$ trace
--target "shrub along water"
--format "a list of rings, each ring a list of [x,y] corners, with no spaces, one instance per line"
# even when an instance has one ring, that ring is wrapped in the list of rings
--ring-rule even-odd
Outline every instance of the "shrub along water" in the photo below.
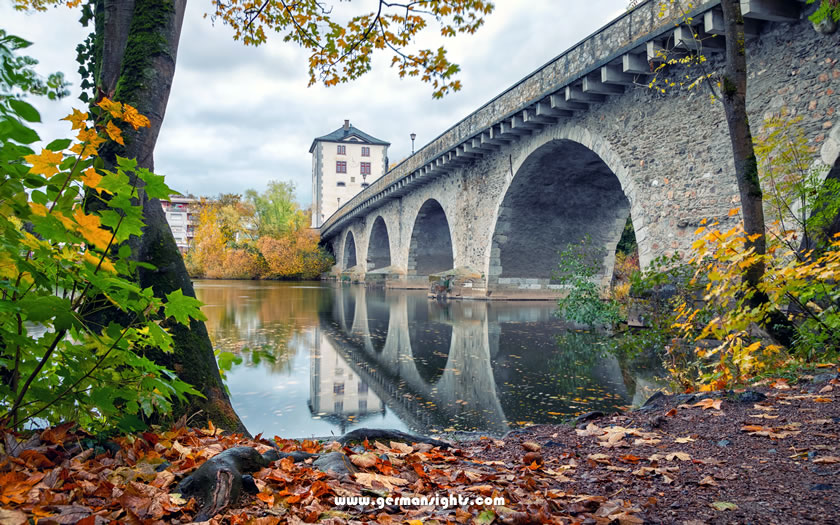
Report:
[[[560,274],[562,283],[570,287],[570,294],[559,302],[558,313],[569,320],[614,329],[613,349],[632,353],[651,348],[660,353],[677,386],[686,389],[717,389],[736,385],[791,364],[804,365],[836,360],[840,355],[840,236],[831,229],[840,211],[840,181],[825,177],[826,168],[815,162],[796,120],[787,117],[783,112],[764,121],[756,146],[762,184],[767,196],[767,253],[758,255],[742,225],[721,232],[716,221],[703,220],[689,256],[662,257],[632,275],[629,294],[621,280],[615,281],[610,294],[601,298],[595,281],[601,258],[586,252],[586,241],[561,252]],[[752,286],[744,277],[745,269],[761,264],[766,271],[758,286]],[[786,342],[773,336],[782,330],[764,330],[779,318],[792,330]],[[646,327],[641,330],[627,328],[628,315]],[[769,301],[753,302],[755,294],[764,294]],[[739,216],[739,209],[731,209],[730,216]]]

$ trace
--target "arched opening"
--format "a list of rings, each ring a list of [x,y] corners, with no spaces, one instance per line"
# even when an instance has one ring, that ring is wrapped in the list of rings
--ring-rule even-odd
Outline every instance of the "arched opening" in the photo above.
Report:
[[[348,230],[344,243],[343,266],[343,270],[349,269],[357,265],[356,248],[354,237],[352,232]]]
[[[551,280],[558,264],[558,251],[589,236],[596,260],[601,260],[602,276],[612,275],[616,248],[630,213],[630,204],[617,177],[598,155],[583,145],[569,140],[553,140],[534,151],[519,168],[500,206],[492,240],[488,283],[498,288],[545,289],[560,288]]]
[[[372,270],[386,267],[391,265],[390,244],[387,228],[384,219],[379,215],[375,220],[371,230],[367,258],[368,270]]]
[[[430,301],[424,296],[414,294],[407,297],[407,307],[409,342],[415,366],[420,377],[428,384],[434,384],[444,372],[449,355],[453,330],[451,323],[447,322],[448,316],[447,307],[435,301]]]
[[[407,273],[411,275],[428,275],[454,268],[454,258],[449,226],[444,210],[436,200],[430,199],[425,202],[420,209],[415,220],[410,242]]]

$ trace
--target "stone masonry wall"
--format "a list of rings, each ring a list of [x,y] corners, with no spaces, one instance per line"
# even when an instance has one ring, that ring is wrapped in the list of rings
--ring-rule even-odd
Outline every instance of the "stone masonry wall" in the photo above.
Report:
[[[629,204],[643,265],[659,255],[687,250],[694,239],[693,233],[702,218],[719,219],[724,229],[738,218],[728,218],[728,211],[739,204],[727,127],[721,103],[711,103],[705,88],[671,90],[663,95],[645,87],[630,87],[623,95],[612,97],[604,103],[525,136],[446,175],[442,175],[396,199],[386,200],[384,205],[371,210],[366,219],[356,219],[337,236],[343,240],[347,228],[354,232],[359,261],[365,261],[370,228],[377,215],[384,218],[392,248],[391,265],[407,268],[412,228],[420,207],[431,197],[441,204],[449,222],[456,268],[467,267],[488,276],[490,269],[492,240],[501,206],[512,181],[531,154],[551,141],[574,141],[595,152],[617,178]],[[840,87],[840,33],[825,36],[817,34],[807,21],[774,25],[748,44],[749,70],[748,108],[754,134],[758,136],[763,118],[784,108],[803,119],[800,124],[814,150],[815,157],[830,165],[836,161],[840,143],[836,114]],[[713,71],[719,66],[720,56],[712,56],[707,68]],[[565,202],[559,194],[556,206],[572,206],[576,203]],[[676,79],[687,72],[676,68],[670,72]],[[614,249],[617,239],[606,239],[605,247]],[[505,235],[525,235],[529,232],[509,232]]]

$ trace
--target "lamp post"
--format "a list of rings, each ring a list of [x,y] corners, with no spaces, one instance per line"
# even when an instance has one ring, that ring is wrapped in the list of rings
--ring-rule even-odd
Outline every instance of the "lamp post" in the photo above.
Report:
[[[414,142],[416,137],[416,133],[411,133],[410,136],[412,144],[412,156],[415,152]]]

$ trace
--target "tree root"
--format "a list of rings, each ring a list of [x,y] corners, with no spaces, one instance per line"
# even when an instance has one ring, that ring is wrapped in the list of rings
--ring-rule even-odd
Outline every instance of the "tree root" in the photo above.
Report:
[[[229,505],[237,502],[243,487],[243,477],[246,473],[253,472],[267,466],[274,461],[280,459],[280,454],[274,450],[270,450],[261,455],[254,448],[242,446],[229,449],[222,452],[208,460],[197,469],[193,474],[182,480],[178,487],[179,492],[185,497],[195,496],[201,506],[194,520],[199,521],[205,521],[224,510]]]
[[[378,439],[383,439],[407,442],[408,443],[424,443],[443,448],[450,448],[451,444],[443,441],[389,429],[376,429],[360,428],[347,433],[336,440],[343,445],[352,442],[361,442],[365,440]]]
[[[273,462],[283,458],[291,458],[295,463],[312,458],[319,458],[320,454],[314,454],[298,451],[289,453],[271,450],[261,454],[251,447],[241,446],[228,449],[209,459],[194,472],[179,483],[178,490],[184,497],[195,497],[201,505],[194,521],[205,521],[220,513],[227,507],[236,503],[243,490],[253,492],[256,488],[253,479],[247,474],[268,466]],[[409,443],[424,443],[449,449],[450,444],[442,441],[393,430],[371,429],[363,429],[351,431],[336,440],[343,445],[348,443],[376,439],[403,441]],[[345,462],[350,465],[349,459]]]

